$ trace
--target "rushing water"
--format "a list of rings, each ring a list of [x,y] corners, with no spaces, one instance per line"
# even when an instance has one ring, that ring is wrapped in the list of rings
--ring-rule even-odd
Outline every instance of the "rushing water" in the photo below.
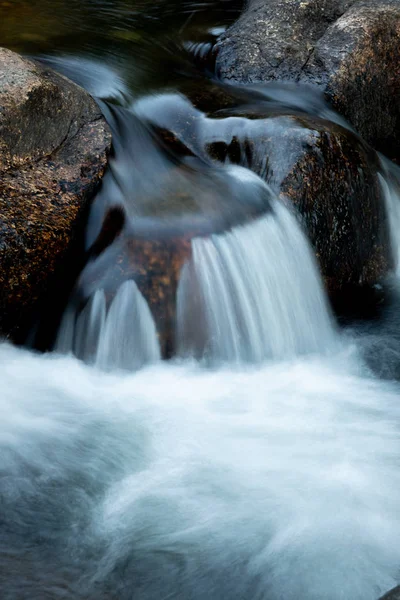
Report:
[[[329,357],[267,363],[259,368],[228,368],[207,372],[192,363],[153,367],[131,375],[106,375],[71,358],[38,357],[3,345],[1,349],[1,388],[2,501],[0,547],[1,558],[0,579],[3,600],[22,598],[69,598],[89,600],[234,598],[335,600],[351,598],[373,600],[397,582],[400,563],[399,408],[397,384],[374,380],[350,348]]]
[[[0,44],[37,55],[110,104],[101,104],[114,134],[114,151],[103,187],[94,203],[86,234],[87,262],[64,315],[54,351],[43,355],[0,344],[0,600],[349,600],[374,600],[400,581],[400,310],[398,268],[392,279],[393,303],[380,320],[341,330],[334,325],[313,255],[296,217],[257,176],[240,167],[210,164],[193,155],[201,126],[212,128],[212,122],[193,108],[182,94],[225,92],[205,71],[202,61],[216,35],[234,18],[241,2],[154,2],[126,0],[17,1],[11,9],[0,1]],[[238,106],[273,112],[310,114],[347,125],[312,92],[277,84],[248,90],[230,90]],[[398,257],[400,245],[400,198],[397,169],[382,158],[381,183],[390,217],[393,252]],[[166,280],[177,319],[155,318],[152,290],[143,285],[144,258],[164,299]],[[192,147],[162,137],[164,124],[189,125]],[[175,338],[175,357],[167,362],[161,360],[165,322]],[[160,272],[151,265],[154,250],[166,256]],[[111,235],[102,236],[104,222],[111,223]],[[117,265],[129,265],[116,276]]]
[[[236,228],[222,235],[214,235],[209,239],[194,239],[192,259],[184,266],[178,290],[178,307],[177,322],[180,353],[186,356],[207,357],[210,361],[251,362],[256,363],[269,358],[280,359],[308,352],[321,352],[333,347],[334,334],[325,297],[312,254],[296,220],[283,205],[276,202],[271,213],[248,225]]]
[[[62,353],[73,353],[78,357],[88,363],[104,369],[120,369],[135,370],[147,363],[155,362],[160,359],[160,351],[153,318],[146,302],[133,280],[127,280],[120,286],[107,312],[105,293],[101,288],[95,291],[80,314],[76,315],[74,310],[68,308],[62,321],[55,350]]]

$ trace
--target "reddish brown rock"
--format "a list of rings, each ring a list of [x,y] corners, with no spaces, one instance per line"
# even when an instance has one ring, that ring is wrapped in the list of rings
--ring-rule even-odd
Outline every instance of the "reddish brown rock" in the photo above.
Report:
[[[112,136],[95,102],[80,88],[63,77],[7,50],[0,49],[0,307],[0,331],[2,335],[16,341],[22,341],[31,325],[33,316],[55,281],[60,285],[74,270],[72,259],[76,260],[74,253],[88,205],[105,170]]]

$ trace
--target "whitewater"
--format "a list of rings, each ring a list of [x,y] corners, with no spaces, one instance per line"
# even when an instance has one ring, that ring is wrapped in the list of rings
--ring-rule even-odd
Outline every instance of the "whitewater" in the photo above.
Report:
[[[252,367],[208,369],[189,361],[155,365],[134,373],[122,372],[104,373],[71,357],[37,355],[5,345],[1,346],[1,475],[0,582],[3,600],[23,598],[138,599],[221,599],[375,599],[398,582],[400,558],[399,384],[377,380],[363,364],[355,344],[348,342],[329,359],[316,355]]]

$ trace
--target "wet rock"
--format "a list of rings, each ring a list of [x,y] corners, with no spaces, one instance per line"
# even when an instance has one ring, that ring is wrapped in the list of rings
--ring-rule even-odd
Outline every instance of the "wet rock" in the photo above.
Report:
[[[209,154],[220,161],[236,163],[248,167],[267,181],[282,198],[289,198],[300,215],[302,223],[313,246],[331,299],[340,313],[352,311],[360,312],[367,303],[366,289],[371,291],[371,300],[375,297],[374,286],[384,278],[391,265],[391,253],[384,196],[378,179],[379,163],[376,153],[354,134],[340,126],[324,120],[301,116],[290,115],[251,120],[240,117],[230,117],[207,125],[208,134],[204,136],[206,148]]]
[[[81,89],[63,77],[7,50],[0,48],[0,259],[1,263],[0,282],[0,333],[17,342],[24,340],[33,318],[50,289],[57,285],[60,293],[67,280],[73,277],[76,245],[89,203],[105,170],[111,135],[95,102]]]
[[[176,313],[177,291],[183,265],[190,259],[192,251],[191,240],[195,237],[205,237],[228,230],[232,225],[245,223],[269,211],[271,195],[259,179],[253,176],[241,180],[242,169],[218,169],[200,163],[184,164],[180,167],[172,167],[172,179],[168,182],[168,176],[158,183],[164,194],[151,196],[134,219],[130,219],[126,208],[123,213],[113,209],[106,215],[100,234],[91,249],[92,259],[85,268],[76,286],[74,301],[78,309],[83,308],[90,297],[99,289],[104,291],[108,307],[123,283],[128,280],[133,280],[148,304],[155,323],[163,358],[173,356],[176,346]]]
[[[220,39],[217,45],[218,56],[216,62],[217,71],[223,80],[246,83],[286,80],[310,83],[321,87],[335,108],[345,116],[367,142],[392,158],[400,158],[400,4],[395,0],[337,0],[253,0],[240,18]]]
[[[400,600],[400,586],[397,587],[386,594],[379,599],[381,600]]]
[[[180,144],[196,155],[211,158],[219,162],[236,164],[249,168],[264,179],[280,197],[290,200],[296,208],[315,251],[331,299],[340,314],[369,314],[381,294],[376,286],[387,274],[392,264],[385,202],[378,175],[380,164],[377,154],[355,134],[340,125],[324,119],[298,114],[280,115],[265,108],[265,104],[257,104],[254,111],[249,107],[219,111],[215,118],[209,118],[185,101],[167,96],[154,99],[147,106],[147,111],[141,108],[141,115],[175,147]]]
[[[175,348],[176,312],[177,291],[182,267],[191,256],[191,240],[195,237],[205,237],[228,230],[232,226],[245,223],[269,211],[272,194],[260,179],[245,169],[213,165],[210,159],[196,157],[171,131],[172,143],[164,136],[158,137],[150,125],[150,115],[158,115],[158,103],[151,99],[149,107],[136,107],[145,124],[136,115],[121,108],[109,107],[107,114],[112,130],[124,132],[114,144],[114,155],[110,161],[110,169],[104,179],[102,189],[92,206],[88,230],[88,245],[91,258],[78,280],[72,300],[76,314],[80,312],[97,290],[104,290],[108,307],[122,284],[132,279],[147,302],[154,319],[163,357],[173,356]],[[168,110],[172,111],[173,101],[164,106],[165,124],[172,123],[167,117]],[[202,114],[192,109],[193,119]],[[177,120],[183,127],[185,110],[181,114],[183,121]],[[162,127],[164,123],[161,116],[157,126]]]

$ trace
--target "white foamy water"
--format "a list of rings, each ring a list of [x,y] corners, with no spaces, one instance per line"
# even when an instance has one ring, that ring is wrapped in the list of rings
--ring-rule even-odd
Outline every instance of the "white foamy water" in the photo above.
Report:
[[[276,201],[271,213],[247,225],[235,228],[225,234],[192,240],[192,258],[184,267],[179,285],[177,314],[178,330],[178,354],[206,358],[212,361],[258,362],[268,358],[280,359],[308,352],[321,352],[331,348],[336,338],[325,295],[314,257],[296,219],[285,206]]]
[[[398,581],[400,562],[400,483],[399,386],[371,379],[348,349],[329,359],[311,357],[256,367],[204,371],[192,363],[153,366],[134,374],[108,375],[69,357],[40,357],[3,345],[0,349],[0,403],[1,503],[0,526],[0,583],[2,600],[35,598],[79,600],[229,599],[292,600],[375,600]]]
[[[82,311],[77,315],[73,307],[68,308],[62,322],[56,345],[56,351],[63,353],[73,353],[89,364],[93,363],[106,370],[115,368],[120,369],[136,370],[145,364],[154,362],[160,359],[160,349],[154,321],[147,303],[133,280],[128,280],[121,285],[111,303],[107,312],[105,293],[100,289],[95,291]]]

